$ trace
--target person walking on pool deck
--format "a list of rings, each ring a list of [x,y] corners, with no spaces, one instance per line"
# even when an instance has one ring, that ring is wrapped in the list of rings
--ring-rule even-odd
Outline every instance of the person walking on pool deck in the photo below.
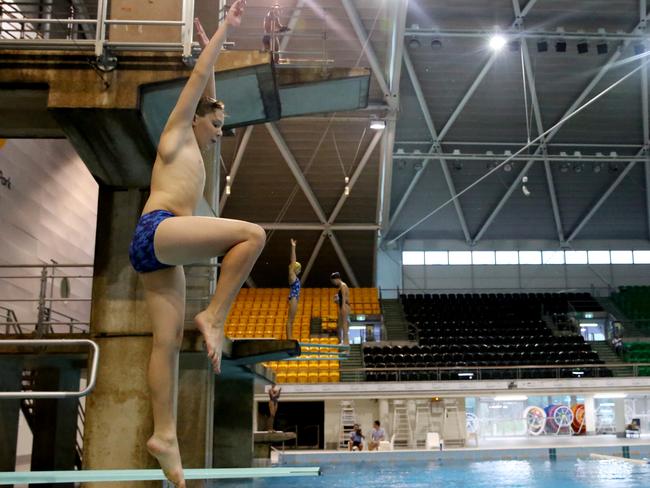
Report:
[[[203,50],[162,132],[152,173],[150,196],[145,205],[129,250],[131,263],[142,279],[144,294],[153,329],[153,343],[149,366],[148,379],[153,410],[154,431],[147,443],[148,451],[157,459],[167,478],[177,487],[184,488],[185,484],[176,431],[176,413],[179,353],[183,332],[185,305],[185,277],[182,265],[223,255],[216,291],[207,308],[194,317],[195,325],[205,339],[207,353],[215,372],[219,372],[226,317],[237,293],[262,250],[266,239],[264,230],[259,226],[242,221],[192,216],[203,191],[206,175],[201,153],[219,140],[224,120],[224,104],[214,98],[214,66],[229,28],[240,26],[246,0],[235,0],[225,19]]]
[[[286,329],[286,340],[292,340],[292,328],[299,301],[301,285],[300,280],[298,276],[301,271],[301,264],[296,261],[296,240],[291,239],[291,251],[289,268],[288,281],[290,286],[288,299],[289,301],[289,306]]]
[[[334,297],[334,301],[338,304],[338,331],[339,339],[341,344],[349,345],[349,317],[350,311],[349,292],[349,288],[347,284],[341,280],[340,273],[335,272],[330,275],[330,282],[339,289]]]

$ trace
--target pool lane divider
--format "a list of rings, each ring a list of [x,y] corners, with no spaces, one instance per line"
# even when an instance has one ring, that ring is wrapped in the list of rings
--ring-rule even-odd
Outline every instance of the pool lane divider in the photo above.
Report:
[[[140,470],[91,470],[57,471],[7,472],[0,472],[0,485],[23,484],[46,484],[100,482],[165,480],[166,478],[161,469],[144,469]],[[184,475],[186,480],[265,478],[298,477],[312,477],[321,475],[320,467],[288,467],[284,468],[229,468],[207,469],[184,469]]]

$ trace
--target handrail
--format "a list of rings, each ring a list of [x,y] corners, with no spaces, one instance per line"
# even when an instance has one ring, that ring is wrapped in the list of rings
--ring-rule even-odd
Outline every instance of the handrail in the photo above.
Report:
[[[20,346],[45,346],[50,345],[69,346],[86,344],[92,348],[92,359],[89,382],[83,390],[77,392],[67,391],[30,391],[8,392],[0,391],[0,400],[5,399],[15,399],[68,398],[78,398],[86,396],[94,389],[96,384],[99,355],[99,347],[94,341],[87,339],[38,339],[16,340],[6,340],[2,339],[0,342],[0,347],[9,345]]]

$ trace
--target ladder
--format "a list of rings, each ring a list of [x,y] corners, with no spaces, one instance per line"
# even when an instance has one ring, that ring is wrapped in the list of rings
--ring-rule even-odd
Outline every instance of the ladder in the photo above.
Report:
[[[466,439],[464,417],[461,423],[461,413],[455,400],[453,404],[445,402],[443,418],[443,429],[442,436],[445,446],[452,445],[464,447]]]
[[[356,421],[356,416],[353,401],[341,401],[340,410],[339,439],[339,443],[338,445],[339,449],[348,449],[348,442],[350,434]]]
[[[395,400],[393,403],[393,421],[392,425],[393,441],[394,447],[408,448],[412,446],[413,434],[408,413],[408,408],[406,402],[399,400]]]
[[[415,447],[425,447],[426,443],[427,432],[433,432],[430,412],[431,408],[428,400],[416,400],[415,422],[414,433],[414,439]]]

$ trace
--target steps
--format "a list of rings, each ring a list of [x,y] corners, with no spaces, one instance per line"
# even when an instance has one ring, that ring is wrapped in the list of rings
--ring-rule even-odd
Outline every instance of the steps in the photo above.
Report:
[[[612,349],[610,345],[605,341],[588,342],[593,350],[598,353],[599,358],[608,364],[620,364],[621,366],[625,366],[626,363],[619,358]],[[613,370],[614,377],[628,377],[633,375],[633,367],[622,367]]]
[[[365,381],[365,373],[358,371],[351,371],[349,370],[364,368],[362,352],[360,344],[351,344],[350,347],[349,358],[341,361],[340,364],[340,382],[358,382]]]
[[[402,307],[398,299],[381,299],[380,302],[387,337],[383,340],[394,341],[408,341],[408,323],[404,316]]]
[[[634,337],[646,337],[649,335],[647,331],[644,332],[633,325],[633,321],[630,320],[614,302],[610,297],[595,297],[595,298],[605,310],[613,316],[619,321],[623,323],[622,338],[624,339]]]

